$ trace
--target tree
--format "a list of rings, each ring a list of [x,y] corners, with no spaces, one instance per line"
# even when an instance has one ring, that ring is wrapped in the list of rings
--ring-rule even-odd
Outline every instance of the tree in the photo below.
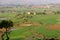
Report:
[[[5,33],[7,38],[6,40],[9,40],[8,33],[8,29],[12,27],[13,27],[13,22],[10,20],[2,20],[0,23],[0,28],[5,28],[6,29]],[[2,40],[3,40],[3,39],[2,38]]]
[[[60,14],[60,11],[57,11],[57,14]]]

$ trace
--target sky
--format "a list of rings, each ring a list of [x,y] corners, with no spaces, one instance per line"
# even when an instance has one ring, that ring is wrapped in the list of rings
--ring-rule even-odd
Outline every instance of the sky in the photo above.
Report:
[[[60,3],[60,0],[0,0],[0,4],[37,4],[35,5],[44,4],[48,4],[52,3],[57,4],[55,3]]]

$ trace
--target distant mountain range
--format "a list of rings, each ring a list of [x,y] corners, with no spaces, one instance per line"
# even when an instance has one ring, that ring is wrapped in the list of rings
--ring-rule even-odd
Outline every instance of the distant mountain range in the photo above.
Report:
[[[34,5],[21,5],[17,4],[19,5],[15,4],[12,4],[0,5],[0,8],[3,7],[1,8],[6,7],[23,7],[34,8],[58,8],[59,10],[60,6],[60,2],[59,4],[46,4]]]
[[[36,5],[38,6],[35,5],[31,7],[33,8],[60,8],[60,4],[50,4],[46,5]]]
[[[60,3],[55,4],[53,3],[49,4],[44,4],[36,5],[32,4],[28,5],[24,4],[25,5],[17,4],[0,4],[0,6],[42,6],[46,5],[44,6],[49,5],[60,6]]]

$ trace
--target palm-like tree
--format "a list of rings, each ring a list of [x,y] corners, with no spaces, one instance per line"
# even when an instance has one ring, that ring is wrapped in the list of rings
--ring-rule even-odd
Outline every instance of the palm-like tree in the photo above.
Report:
[[[6,40],[9,40],[8,33],[8,28],[14,27],[13,26],[13,22],[10,20],[2,20],[0,23],[0,28],[5,28],[6,29],[5,33],[7,38]],[[2,40],[3,40],[3,39],[2,38]]]

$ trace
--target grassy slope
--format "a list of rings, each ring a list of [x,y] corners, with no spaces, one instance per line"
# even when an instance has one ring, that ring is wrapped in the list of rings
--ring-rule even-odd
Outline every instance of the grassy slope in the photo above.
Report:
[[[11,39],[19,38],[20,37],[24,37],[22,38],[35,34],[32,32],[27,31],[31,29],[33,30],[47,36],[48,37],[54,37],[54,38],[60,35],[60,34],[59,30],[50,30],[45,28],[46,25],[53,24],[57,24],[58,21],[55,19],[60,15],[47,15],[43,16],[42,14],[42,16],[38,15],[36,16],[35,16],[31,19],[29,20],[36,22],[40,22],[44,23],[40,26],[36,27],[30,26],[32,27],[24,27],[17,29],[13,31],[12,31],[10,35]]]
[[[60,15],[41,15],[43,16],[39,15],[34,16],[32,19],[28,19],[34,22],[38,22],[43,24],[42,25],[37,27],[32,26],[30,27],[25,27],[19,28],[15,30],[13,30],[9,36],[10,36],[11,40],[20,40],[18,39],[22,38],[27,37],[34,34],[33,32],[29,32],[28,30],[32,29],[33,30],[47,36],[48,37],[55,37],[60,36],[60,31],[58,30],[50,30],[45,28],[46,25],[53,24],[58,24],[58,22],[60,23],[60,21],[55,20],[57,19],[56,18],[60,16]],[[11,18],[11,19],[14,23],[17,22],[22,21],[20,18],[19,20],[15,18],[15,15],[17,14],[10,14],[6,13],[4,14],[0,14],[0,17],[4,17],[3,16],[7,18]],[[20,9],[23,11],[28,10],[26,9],[22,8],[24,9]],[[37,9],[33,9],[33,10],[38,11],[40,9],[35,10]],[[31,8],[31,10],[32,10],[32,9]],[[43,8],[43,10],[44,10],[44,9]],[[21,40],[22,40],[23,39],[21,39]]]

